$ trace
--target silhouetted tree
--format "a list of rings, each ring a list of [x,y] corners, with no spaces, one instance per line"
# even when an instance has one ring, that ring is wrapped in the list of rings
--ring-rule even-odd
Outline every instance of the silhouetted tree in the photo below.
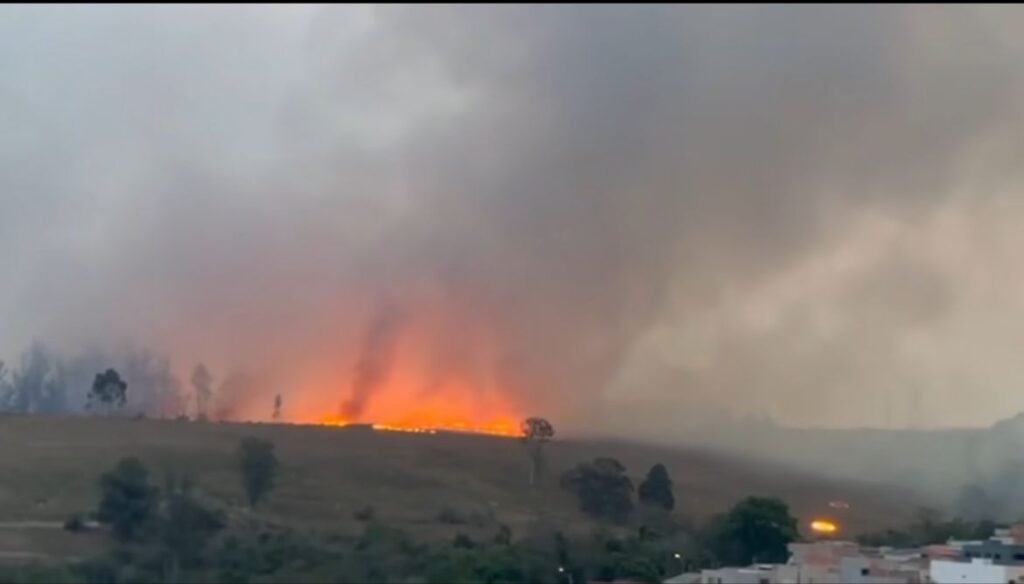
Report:
[[[24,354],[19,368],[13,372],[9,391],[8,406],[11,410],[24,413],[39,412],[53,413],[66,411],[67,407],[64,364],[58,356],[40,343],[34,343]]]
[[[272,490],[278,465],[278,461],[274,452],[274,444],[268,441],[253,437],[246,437],[240,444],[238,452],[242,482],[250,507],[255,508],[260,501]]]
[[[125,354],[122,360],[123,379],[130,384],[132,391],[129,397],[129,407],[134,411],[140,411],[150,415],[163,418],[175,416],[185,412],[187,399],[182,395],[180,383],[173,373],[168,358],[145,349],[132,349]]]
[[[735,505],[724,517],[719,526],[715,552],[720,561],[733,565],[748,565],[756,562],[767,563],[784,563],[788,558],[788,545],[798,537],[797,521],[790,514],[788,505],[777,498],[748,497]]]
[[[166,490],[164,514],[160,523],[160,531],[161,541],[172,554],[174,562],[173,575],[177,576],[178,567],[190,567],[196,563],[207,542],[218,532],[225,527],[224,517],[218,512],[204,506],[195,498],[190,478],[186,476],[176,482],[172,477]]]
[[[593,462],[581,464],[563,474],[561,481],[562,487],[576,494],[579,499],[581,510],[593,516],[611,519],[615,521],[624,521],[634,508],[632,497],[634,488],[632,482],[625,473],[625,467],[614,458],[598,457]]]
[[[273,418],[275,421],[279,420],[281,416],[282,402],[282,398],[280,394],[277,394],[274,401]]]
[[[521,427],[523,441],[530,459],[530,472],[529,483],[532,487],[539,479],[544,467],[544,447],[555,435],[554,429],[550,422],[543,418],[531,417],[522,422]]]
[[[113,470],[103,474],[100,479],[100,499],[97,516],[99,521],[110,525],[113,533],[118,539],[128,541],[140,539],[150,527],[157,510],[158,498],[158,491],[150,484],[148,471],[141,461],[136,458],[123,458]]]
[[[117,371],[108,368],[106,371],[95,376],[88,398],[87,407],[92,407],[98,404],[104,408],[125,406],[127,396],[127,384],[121,378]]]
[[[204,419],[207,415],[209,402],[212,396],[212,391],[213,377],[202,363],[196,366],[191,376],[191,382],[195,393],[196,405],[196,415],[197,419]]]
[[[641,503],[671,511],[674,507],[675,501],[672,489],[672,482],[664,465],[659,463],[654,465],[649,471],[644,481],[641,482],[638,488],[638,498]]]
[[[11,403],[13,399],[13,387],[10,382],[9,375],[9,371],[4,362],[0,359],[0,411],[8,411],[11,407]]]

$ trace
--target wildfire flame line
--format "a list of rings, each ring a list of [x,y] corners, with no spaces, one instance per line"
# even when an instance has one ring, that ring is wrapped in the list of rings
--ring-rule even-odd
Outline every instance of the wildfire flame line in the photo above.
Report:
[[[426,434],[435,434],[443,432],[454,433],[480,434],[492,436],[511,438],[517,438],[521,436],[521,431],[517,428],[504,424],[495,424],[483,426],[478,426],[461,423],[455,423],[425,426],[374,423],[369,425],[374,431],[381,431]],[[342,427],[359,423],[336,419],[323,419],[320,424],[331,426]]]

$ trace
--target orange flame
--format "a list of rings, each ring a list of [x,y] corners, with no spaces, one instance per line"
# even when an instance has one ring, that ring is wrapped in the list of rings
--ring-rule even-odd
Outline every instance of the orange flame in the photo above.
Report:
[[[292,422],[336,426],[344,426],[354,424],[369,424],[376,430],[429,434],[441,432],[467,433],[506,437],[521,437],[520,420],[517,410],[501,392],[481,390],[466,383],[453,382],[426,392],[417,390],[414,375],[407,378],[400,377],[379,388],[368,402],[364,411],[353,419],[347,419],[338,414],[323,415],[324,409],[337,409],[337,404],[332,408],[330,402],[324,403],[322,396],[337,396],[336,392],[317,392],[299,393],[320,398],[308,404],[301,404],[297,415],[287,416]]]
[[[823,534],[832,534],[838,531],[838,526],[831,521],[819,519],[811,522],[810,527],[813,532]]]

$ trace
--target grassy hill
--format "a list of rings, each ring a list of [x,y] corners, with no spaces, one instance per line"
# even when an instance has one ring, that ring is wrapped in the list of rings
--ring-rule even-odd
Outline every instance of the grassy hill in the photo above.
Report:
[[[828,507],[829,500],[842,499],[851,505],[838,517],[847,535],[907,523],[921,500],[912,493],[886,487],[818,477],[808,473],[706,452],[609,441],[556,441],[549,446],[548,479],[537,489],[527,487],[527,458],[519,441],[502,438],[448,434],[428,435],[381,432],[360,429],[260,424],[204,423],[76,417],[1,416],[0,427],[0,559],[35,553],[57,556],[84,555],[102,545],[101,535],[69,535],[56,526],[71,513],[95,508],[97,477],[124,456],[138,456],[152,469],[159,484],[165,471],[191,473],[204,493],[239,506],[243,498],[236,471],[235,450],[241,437],[253,435],[274,441],[281,464],[279,483],[262,513],[281,522],[356,532],[361,527],[352,514],[371,505],[380,519],[422,537],[452,537],[456,531],[492,530],[497,520],[520,534],[538,519],[571,530],[590,530],[594,525],[576,510],[576,503],[556,486],[558,474],[578,463],[599,456],[614,456],[624,463],[637,484],[653,463],[665,463],[676,484],[677,514],[699,520],[723,510],[748,494],[779,496],[789,502],[804,527],[811,517],[838,512]],[[445,507],[466,524],[455,525],[437,520]]]

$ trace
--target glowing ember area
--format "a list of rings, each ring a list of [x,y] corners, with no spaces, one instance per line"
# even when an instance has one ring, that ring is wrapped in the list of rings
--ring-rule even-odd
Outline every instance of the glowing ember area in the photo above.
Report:
[[[292,422],[340,426],[359,424],[372,426],[374,430],[430,434],[442,432],[468,433],[507,437],[521,437],[520,422],[523,417],[501,392],[480,390],[467,384],[452,383],[426,392],[418,389],[418,384],[393,382],[377,389],[367,401],[364,409],[357,416],[347,417],[339,413],[324,415],[324,410],[340,408],[336,405],[332,408],[327,404],[315,406],[321,411],[318,415],[303,414],[290,416]],[[309,392],[309,395],[331,395],[327,392]],[[308,411],[312,407],[302,407],[300,411]]]
[[[447,432],[481,434],[506,437],[520,437],[522,434],[517,425],[497,423],[492,425],[479,426],[455,422],[457,423],[434,425],[398,425],[373,423],[369,424],[374,430],[424,434],[435,434],[439,432]],[[349,425],[360,424],[360,422],[345,421],[338,417],[330,416],[321,419],[318,424],[343,427]]]
[[[837,532],[838,528],[836,524],[830,521],[824,520],[813,520],[810,525],[812,531],[819,534],[833,534]]]

